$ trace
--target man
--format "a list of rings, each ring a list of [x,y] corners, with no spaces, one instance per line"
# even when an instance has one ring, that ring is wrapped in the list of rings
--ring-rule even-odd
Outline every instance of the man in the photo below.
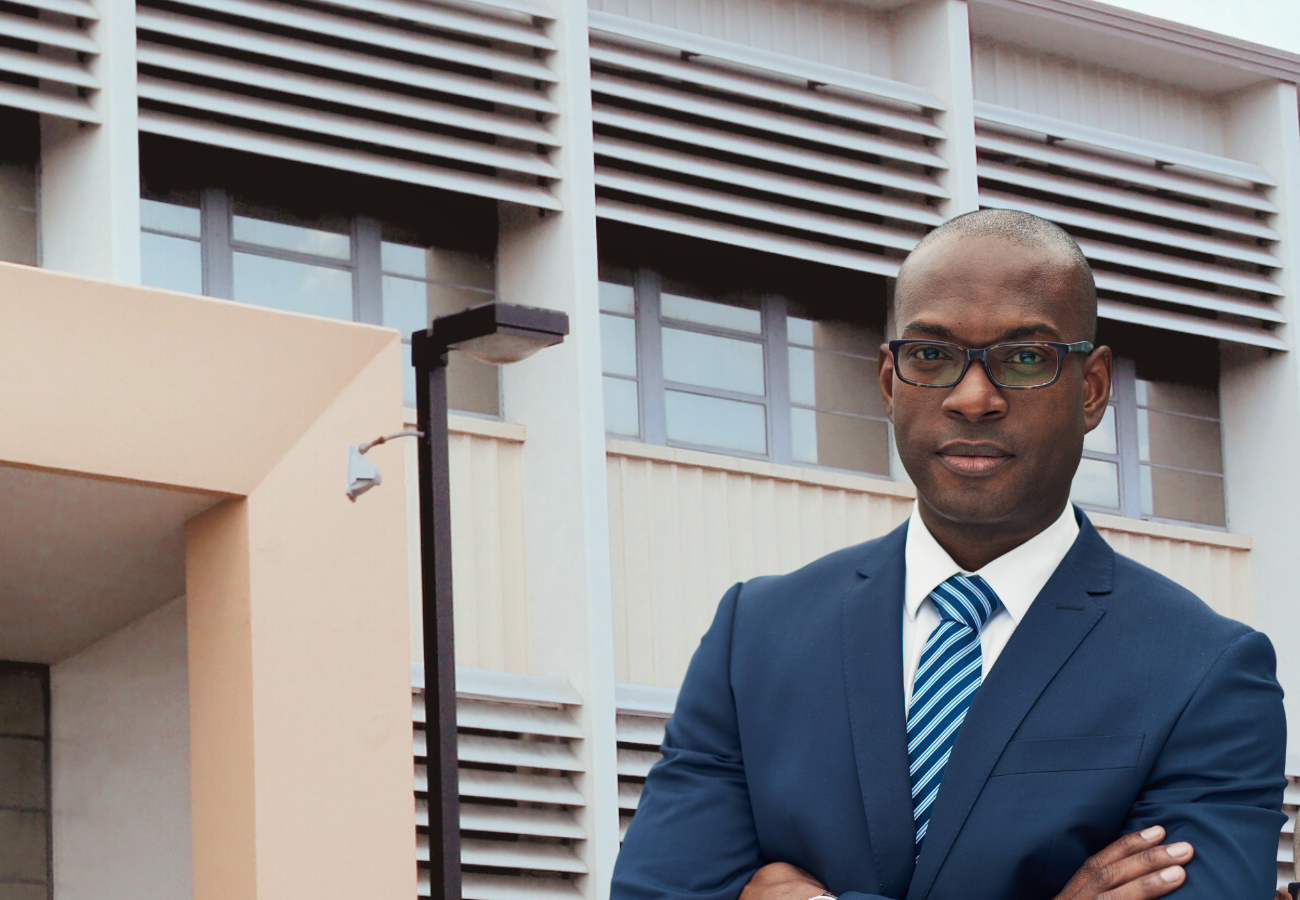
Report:
[[[897,339],[881,349],[879,381],[903,463],[919,495],[910,521],[884,538],[834,553],[790,575],[756,579],[731,588],[696,653],[614,873],[612,900],[737,900],[809,900],[825,891],[844,900],[1093,900],[1145,900],[1178,891],[1179,900],[1265,900],[1272,895],[1283,786],[1285,724],[1272,647],[1264,636],[1218,615],[1181,587],[1111,550],[1068,497],[1086,433],[1101,422],[1110,392],[1112,353],[1094,346],[1097,298],[1090,269],[1074,242],[1053,224],[1021,213],[990,209],[956,218],[930,234],[905,261],[896,286]]]

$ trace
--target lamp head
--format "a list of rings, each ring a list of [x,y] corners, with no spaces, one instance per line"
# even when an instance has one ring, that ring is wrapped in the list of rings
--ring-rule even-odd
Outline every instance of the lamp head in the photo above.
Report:
[[[430,329],[415,336],[413,347],[418,362],[421,354],[432,352],[440,355],[449,349],[455,349],[475,359],[495,365],[502,365],[522,360],[543,348],[561,343],[568,332],[568,316],[562,312],[499,302],[491,302],[435,319]]]
[[[353,502],[362,494],[382,483],[382,476],[377,466],[363,455],[361,450],[355,445],[349,445],[348,452],[346,480],[346,492],[349,499]]]

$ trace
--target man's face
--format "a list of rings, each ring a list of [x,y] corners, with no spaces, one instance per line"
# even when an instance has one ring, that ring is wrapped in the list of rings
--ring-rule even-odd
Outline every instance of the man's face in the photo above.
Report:
[[[949,389],[907,385],[895,377],[893,358],[885,347],[880,358],[880,386],[894,426],[899,455],[927,511],[953,523],[1000,526],[1009,531],[1044,527],[1063,507],[1081,455],[1083,436],[1100,422],[1109,395],[1111,359],[1108,347],[1066,357],[1059,380],[1049,387],[1027,390],[1005,389],[991,383],[979,362],[972,362],[962,381]],[[1092,338],[1078,294],[1078,276],[1057,250],[1031,247],[993,236],[955,236],[928,246],[910,262],[896,301],[898,338],[937,339],[976,349],[1007,341],[1049,340],[1069,343]]]

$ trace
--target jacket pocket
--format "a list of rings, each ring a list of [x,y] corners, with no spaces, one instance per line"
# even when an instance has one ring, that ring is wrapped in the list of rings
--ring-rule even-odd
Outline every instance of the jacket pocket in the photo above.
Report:
[[[1118,735],[1010,741],[992,771],[991,776],[1035,773],[1126,768],[1138,765],[1145,734]]]

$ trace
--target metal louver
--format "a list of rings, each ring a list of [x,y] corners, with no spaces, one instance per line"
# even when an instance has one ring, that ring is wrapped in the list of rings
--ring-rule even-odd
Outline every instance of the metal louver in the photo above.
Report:
[[[620,842],[624,836],[637,808],[645,781],[650,769],[659,758],[666,724],[675,706],[677,692],[670,689],[623,685],[617,685],[616,690],[616,725],[618,789],[620,821]]]
[[[1293,867],[1293,836],[1296,826],[1297,816],[1300,812],[1300,776],[1288,775],[1284,795],[1282,811],[1287,817],[1287,822],[1283,825],[1279,838],[1277,858],[1277,887],[1285,891],[1289,883],[1296,880]]]
[[[580,698],[563,680],[459,668],[457,672],[463,895],[467,900],[551,900],[582,896],[571,879],[588,871],[574,846],[587,837],[574,811],[585,803],[572,778],[583,768],[571,744],[583,736],[572,712]],[[422,673],[416,679],[413,716],[419,877],[419,896],[430,895],[425,716]]]
[[[1273,301],[1283,293],[1270,273],[1282,264],[1269,248],[1279,237],[1268,220],[1277,209],[1266,193],[1276,183],[1258,166],[977,102],[978,174],[981,206],[1019,209],[1055,221],[1074,236],[1095,270],[1101,317],[1275,349],[1287,349],[1271,328],[1284,320]]]
[[[99,89],[99,81],[92,72],[92,62],[99,53],[98,44],[90,33],[90,26],[100,18],[95,8],[88,0],[8,0],[0,14],[0,105],[90,123],[98,123],[100,118],[86,98],[86,92]]]
[[[549,186],[559,175],[548,154],[559,143],[546,123],[559,111],[547,90],[557,80],[547,62],[556,45],[546,32],[548,14],[524,0],[176,0],[141,0],[137,11],[140,131],[549,209],[560,207]]]
[[[870,272],[895,274],[900,260],[929,228],[943,221],[933,205],[947,196],[933,176],[945,164],[930,144],[944,136],[932,117],[943,106],[931,93],[917,87],[592,10],[590,17],[598,217]]]

